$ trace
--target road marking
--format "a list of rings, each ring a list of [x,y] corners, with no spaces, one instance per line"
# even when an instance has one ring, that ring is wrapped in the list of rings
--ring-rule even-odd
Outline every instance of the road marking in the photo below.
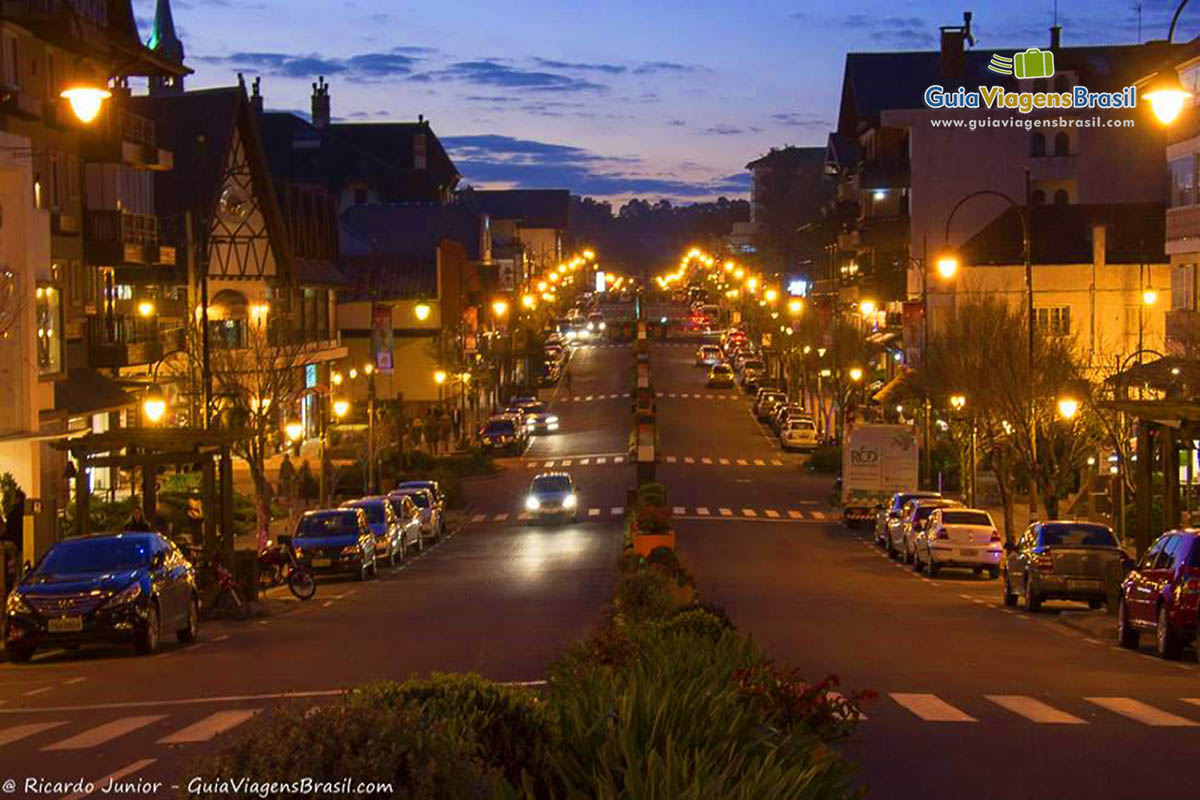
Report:
[[[677,397],[677,394],[675,393],[669,393],[666,397],[673,398]]]
[[[483,522],[486,518],[486,514],[477,514],[472,517],[472,522],[475,523]]]
[[[65,721],[53,721],[55,722],[32,723],[23,724],[0,730],[0,746],[6,745],[65,724]]]
[[[600,456],[602,457],[596,457],[596,464],[598,465],[607,463],[607,457]]]
[[[748,466],[748,463],[746,459],[737,459],[737,465],[742,466]]]
[[[711,465],[713,464],[713,460],[711,458],[703,457],[701,459],[701,463],[705,465]]]
[[[1065,724],[1078,725],[1087,724],[1084,720],[1055,708],[1032,697],[1021,695],[983,695],[986,699],[1014,713],[1040,724]]]
[[[494,516],[493,520],[496,522],[502,522],[507,520],[510,514],[506,513],[499,513]]]
[[[773,509],[766,509],[764,512],[767,517],[772,518],[779,518],[780,516],[779,512]]]
[[[76,677],[67,680],[63,682],[63,685],[74,685],[83,682],[88,679],[85,677]]]
[[[531,514],[527,511],[521,512],[518,516],[518,521],[527,521],[531,518]]]
[[[685,508],[681,506],[673,506],[673,513],[677,515],[683,515],[685,512]]]
[[[116,781],[141,770],[157,761],[155,758],[138,760],[115,772],[91,782],[85,785],[93,788],[63,796],[62,800],[79,800],[92,794],[96,787],[103,788]]]
[[[615,506],[611,508],[611,515],[620,515],[623,513],[624,509],[622,506]]]
[[[730,465],[730,460],[726,458],[720,458],[718,462],[722,465]]]
[[[54,687],[48,686],[38,688],[34,689],[21,693],[20,696],[25,697],[35,696],[50,691]]]
[[[697,507],[696,511],[697,515],[704,516],[708,516],[710,513],[708,507]]]
[[[754,509],[748,508],[743,508],[741,509],[743,516],[750,517],[757,517],[757,513]]]
[[[693,464],[695,463],[695,459],[691,457],[684,457],[684,463],[687,464]]]
[[[590,464],[591,460],[590,458],[582,458],[579,462],[580,466],[585,466]]]
[[[674,456],[666,456],[664,459],[666,464],[667,463],[676,463],[678,459]]]
[[[613,463],[622,463],[624,460],[624,456],[617,456],[613,457]]]
[[[774,466],[784,466],[784,462],[780,460],[776,459],[772,459],[770,463]]]
[[[588,396],[586,396],[585,401],[592,401],[594,398],[594,396],[590,395]]]
[[[544,462],[544,467],[549,468],[553,467],[555,463],[553,460],[549,460]]]
[[[761,459],[754,459],[754,462],[753,462],[755,466],[766,466],[766,462]]]
[[[728,508],[719,508],[718,510],[720,515],[724,517],[732,516],[732,510]]]
[[[825,512],[817,511],[813,511],[812,515],[814,519],[823,520],[827,519],[827,515]]]
[[[888,694],[893,700],[912,713],[925,721],[938,722],[976,722],[977,720],[932,694],[910,693],[892,693]]]
[[[74,736],[47,746],[41,749],[45,751],[80,750],[99,746],[131,732],[164,719],[166,715],[147,715],[124,717],[95,727]]]
[[[1149,726],[1158,727],[1190,727],[1197,726],[1195,722],[1127,697],[1084,697],[1085,700],[1133,720]]]
[[[328,608],[332,606],[333,602],[334,601],[330,600],[322,603],[322,607],[324,608]]]
[[[179,744],[204,742],[249,720],[261,711],[260,709],[218,711],[201,720],[158,740],[157,744]]]
[[[790,519],[798,519],[802,518],[802,514],[798,511],[794,510],[790,510],[787,512]]]
[[[589,508],[587,514],[590,517],[600,516],[601,510],[598,508]]]
[[[531,468],[529,469],[535,468],[538,466],[538,462],[534,461],[531,461],[526,463],[526,468]]]

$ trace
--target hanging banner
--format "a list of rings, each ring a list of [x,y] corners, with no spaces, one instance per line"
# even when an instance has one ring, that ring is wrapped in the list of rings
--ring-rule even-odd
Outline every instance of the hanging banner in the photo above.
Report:
[[[377,370],[383,372],[391,372],[394,368],[393,356],[394,336],[392,317],[392,309],[390,305],[379,303],[374,303],[372,309],[372,351],[374,355],[374,365]]]
[[[924,311],[922,303],[918,301],[906,301],[903,305],[902,334],[906,363],[910,368],[919,368],[922,362],[921,344],[924,321]]]

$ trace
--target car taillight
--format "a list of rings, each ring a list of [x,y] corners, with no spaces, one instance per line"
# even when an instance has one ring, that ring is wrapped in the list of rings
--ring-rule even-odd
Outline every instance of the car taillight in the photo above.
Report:
[[[1192,567],[1188,566],[1183,568],[1181,577],[1184,578],[1179,586],[1180,593],[1191,595],[1200,594],[1200,567]]]
[[[1049,552],[1035,553],[1032,562],[1032,568],[1043,571],[1053,571],[1053,559]]]
[[[993,530],[990,537],[989,541],[992,543],[999,543],[1002,541],[1000,536],[997,531]]]
[[[936,533],[936,539],[941,540],[947,540],[950,538],[947,530],[943,529],[939,529]]]

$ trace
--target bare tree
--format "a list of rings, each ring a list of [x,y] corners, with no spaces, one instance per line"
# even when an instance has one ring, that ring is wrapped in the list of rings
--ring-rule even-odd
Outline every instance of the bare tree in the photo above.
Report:
[[[0,339],[6,339],[19,320],[20,315],[28,300],[21,292],[17,275],[7,267],[0,266]]]

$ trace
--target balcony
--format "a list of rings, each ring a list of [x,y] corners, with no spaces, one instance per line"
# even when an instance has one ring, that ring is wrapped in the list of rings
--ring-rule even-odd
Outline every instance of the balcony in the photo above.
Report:
[[[109,368],[113,369],[154,363],[168,354],[185,348],[184,328],[180,327],[164,329],[159,326],[157,319],[115,315],[111,319],[100,314],[87,317],[86,331],[90,366],[97,368]]]
[[[158,171],[168,171],[173,169],[173,152],[157,147],[155,121],[118,107],[114,107],[102,114],[88,129],[82,141],[82,155],[88,162],[121,163],[142,169]]]
[[[1200,250],[1200,207],[1193,206],[1170,208],[1166,210],[1165,229],[1166,253],[1171,254],[1193,253]]]
[[[910,218],[906,215],[895,215],[897,216],[871,217],[860,219],[852,236],[855,248],[892,249],[907,247],[910,233]]]
[[[1186,309],[1179,309],[1166,312],[1165,327],[1168,353],[1177,354],[1187,352],[1194,352],[1200,343],[1200,312]]]
[[[19,87],[6,84],[0,84],[0,114],[11,115],[33,120],[41,118],[43,114],[43,105],[41,99],[26,91],[22,91]]]
[[[891,189],[908,188],[911,184],[911,167],[906,157],[865,161],[859,165],[857,180],[859,190]]]
[[[89,264],[96,266],[132,266],[175,265],[175,248],[159,246],[158,217],[115,210],[87,211],[85,237],[85,256]]]

